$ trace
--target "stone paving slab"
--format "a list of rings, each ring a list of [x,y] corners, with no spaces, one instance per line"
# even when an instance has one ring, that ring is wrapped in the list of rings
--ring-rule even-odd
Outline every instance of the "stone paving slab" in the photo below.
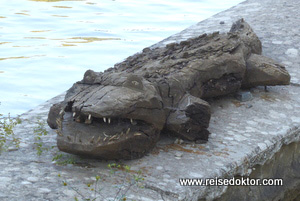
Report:
[[[179,178],[209,178],[240,175],[249,175],[256,164],[263,164],[277,152],[282,145],[300,141],[300,75],[299,71],[300,61],[300,16],[299,12],[300,4],[299,0],[248,0],[230,9],[220,13],[162,41],[154,46],[164,45],[170,42],[182,40],[205,32],[222,31],[228,31],[232,23],[242,17],[250,24],[263,43],[263,54],[285,64],[292,77],[292,84],[288,86],[269,87],[269,92],[265,92],[262,87],[251,89],[253,99],[246,102],[240,102],[232,96],[209,100],[212,107],[212,116],[209,130],[211,134],[207,144],[197,144],[189,142],[175,143],[175,138],[163,136],[155,149],[148,155],[138,160],[126,161],[117,161],[116,163],[129,165],[131,169],[127,176],[125,171],[119,170],[112,174],[107,166],[115,161],[99,161],[91,159],[85,159],[75,156],[76,164],[69,164],[64,166],[54,163],[52,159],[58,151],[56,147],[56,133],[47,127],[48,135],[41,137],[45,147],[50,149],[38,156],[36,150],[34,129],[39,125],[37,121],[46,121],[48,111],[51,105],[63,99],[63,93],[21,116],[23,123],[15,128],[15,134],[22,140],[18,150],[13,149],[0,155],[0,200],[74,200],[74,196],[81,198],[74,188],[87,198],[93,197],[94,193],[86,184],[95,183],[95,176],[100,175],[101,197],[97,200],[113,200],[119,191],[126,192],[126,197],[130,200],[197,200],[203,198],[211,200],[221,195],[226,191],[227,187],[184,187],[179,185]],[[144,179],[142,188],[135,185],[130,187],[131,181],[123,178],[131,178],[140,170]],[[64,180],[68,185],[64,187],[63,182]],[[65,154],[68,159],[71,155]]]

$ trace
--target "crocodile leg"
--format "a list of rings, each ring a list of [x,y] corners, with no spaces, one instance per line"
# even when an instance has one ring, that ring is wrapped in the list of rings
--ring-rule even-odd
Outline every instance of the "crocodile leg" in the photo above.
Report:
[[[209,133],[207,129],[209,125],[210,117],[210,105],[205,101],[192,95],[186,94],[180,101],[176,110],[171,112],[167,120],[166,127],[167,131],[178,136],[178,137],[189,140],[203,140],[207,141]]]

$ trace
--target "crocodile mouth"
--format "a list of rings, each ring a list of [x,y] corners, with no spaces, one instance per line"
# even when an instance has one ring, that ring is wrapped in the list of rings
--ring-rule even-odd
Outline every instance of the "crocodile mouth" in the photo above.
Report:
[[[57,142],[58,148],[62,151],[72,153],[76,152],[76,154],[81,155],[105,159],[109,154],[109,159],[119,158],[121,154],[124,159],[129,159],[138,158],[145,154],[146,150],[149,150],[150,147],[154,147],[159,138],[159,130],[154,127],[150,124],[142,120],[129,118],[107,117],[93,117],[90,113],[89,115],[72,113],[73,112],[65,112],[61,116],[61,118],[57,120],[58,127],[57,132],[58,133]]]

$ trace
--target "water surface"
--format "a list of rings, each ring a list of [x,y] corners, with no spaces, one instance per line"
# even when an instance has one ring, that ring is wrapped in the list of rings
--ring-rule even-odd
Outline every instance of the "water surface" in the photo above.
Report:
[[[65,91],[75,82],[82,79],[84,73],[88,68],[97,71],[102,71],[110,67],[142,49],[186,28],[187,27],[223,10],[235,5],[243,0],[201,0],[197,1],[187,0],[82,0],[1,0],[0,29],[0,114],[10,114],[14,116],[25,112],[43,102]]]

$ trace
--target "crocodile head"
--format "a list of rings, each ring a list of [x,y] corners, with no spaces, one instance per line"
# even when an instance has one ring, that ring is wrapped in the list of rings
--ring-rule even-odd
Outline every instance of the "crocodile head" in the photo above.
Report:
[[[120,158],[129,159],[141,157],[146,151],[151,149],[155,145],[158,140],[160,131],[164,126],[166,119],[164,112],[161,98],[156,88],[150,83],[144,79],[135,75],[117,76],[107,78],[90,70],[86,72],[83,80],[73,85],[66,95],[65,101],[52,107],[49,112],[48,123],[52,128],[57,128],[58,137],[57,142],[58,148],[63,151],[93,157],[105,159],[116,159]],[[109,80],[109,84],[104,80]]]

